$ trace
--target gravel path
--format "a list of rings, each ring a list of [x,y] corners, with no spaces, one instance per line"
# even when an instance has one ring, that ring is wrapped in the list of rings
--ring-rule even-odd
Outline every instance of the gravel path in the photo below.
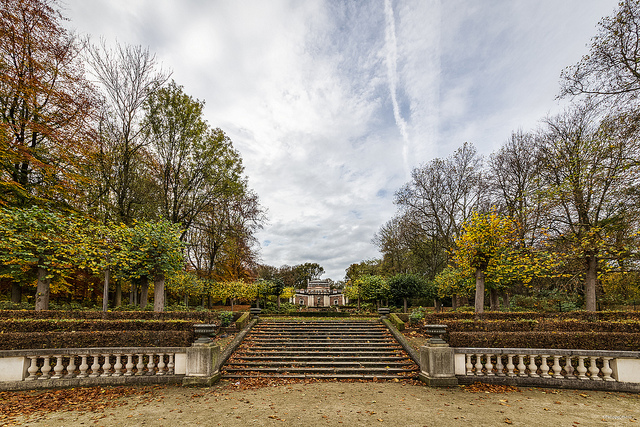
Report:
[[[107,396],[104,402],[94,402],[94,412],[81,412],[82,404],[72,411],[34,412],[28,418],[21,414],[14,418],[0,417],[0,425],[55,426],[182,426],[201,425],[240,426],[361,426],[366,425],[415,426],[493,426],[507,424],[526,426],[546,426],[636,425],[640,416],[640,395],[619,393],[527,388],[520,389],[483,386],[458,387],[449,389],[436,389],[410,382],[330,382],[290,383],[275,385],[248,382],[234,383],[224,381],[210,388],[164,387],[133,388],[135,392],[117,393],[110,389],[93,394],[92,400],[100,399],[100,394]],[[52,399],[53,397],[24,392],[4,396],[5,403],[12,399]],[[84,389],[76,389],[78,399],[82,399]]]

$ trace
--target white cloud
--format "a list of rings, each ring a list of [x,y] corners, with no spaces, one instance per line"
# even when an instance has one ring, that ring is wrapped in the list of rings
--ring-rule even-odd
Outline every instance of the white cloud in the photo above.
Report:
[[[70,25],[83,32],[131,44],[148,45],[190,95],[206,101],[205,113],[211,125],[223,128],[242,154],[250,184],[269,211],[270,224],[258,234],[264,262],[273,265],[319,262],[333,279],[341,279],[349,264],[377,256],[377,249],[369,242],[376,230],[394,214],[393,194],[408,178],[407,169],[450,153],[466,141],[474,143],[484,155],[494,150],[517,128],[531,129],[542,116],[555,108],[560,69],[580,59],[600,17],[611,13],[617,0],[538,0],[530,2],[455,0],[383,0],[364,2],[269,0],[224,1],[184,0],[66,0]]]

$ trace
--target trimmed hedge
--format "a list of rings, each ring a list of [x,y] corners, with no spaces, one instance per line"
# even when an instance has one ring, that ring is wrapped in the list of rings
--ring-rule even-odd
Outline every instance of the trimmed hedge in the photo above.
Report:
[[[57,333],[45,332],[3,333],[0,342],[0,350],[71,348],[110,347],[189,347],[195,339],[194,331],[162,331],[140,330],[138,331],[110,331],[78,332],[61,332]]]
[[[640,333],[602,332],[555,332],[533,331],[531,332],[452,332],[445,334],[445,340],[453,347],[508,348],[537,348],[560,349],[605,350],[618,351],[638,351],[640,347]]]
[[[548,321],[540,320],[502,321],[483,321],[453,320],[442,322],[447,325],[447,331],[452,332],[527,332],[531,331],[564,332],[611,332],[640,333],[640,321],[627,320],[619,321],[610,321],[584,322],[573,319],[566,320],[552,320]]]
[[[576,311],[571,312],[546,313],[536,312],[486,312],[477,316],[472,312],[459,312],[425,313],[424,323],[431,324],[443,323],[449,320],[472,320],[476,319],[485,320],[551,320],[555,319],[560,320],[571,319],[589,322],[604,321],[636,320],[640,321],[640,311],[602,311],[598,312]]]
[[[154,320],[85,320],[63,319],[30,319],[10,320],[2,319],[0,322],[0,333],[58,332],[106,331],[136,331],[140,330],[153,331],[191,331],[195,322],[191,321],[179,320],[160,321]]]
[[[218,312],[207,311],[197,312],[163,312],[159,313],[144,311],[115,311],[111,312],[91,311],[79,311],[45,310],[39,311],[29,310],[0,310],[0,319],[85,319],[89,320],[93,319],[110,320],[190,320],[200,323],[216,323],[219,319]]]

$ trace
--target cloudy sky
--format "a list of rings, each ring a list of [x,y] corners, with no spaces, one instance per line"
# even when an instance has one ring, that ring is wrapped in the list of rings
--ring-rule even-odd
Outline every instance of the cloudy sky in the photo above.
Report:
[[[206,118],[212,126],[224,129],[242,155],[250,186],[257,192],[270,220],[259,234],[263,263],[276,266],[316,261],[327,270],[323,278],[342,279],[349,264],[380,256],[371,240],[377,229],[395,214],[394,192],[409,180],[410,170],[437,157],[446,157],[466,141],[474,144],[483,156],[494,152],[515,129],[534,130],[541,118],[562,108],[556,99],[560,71],[584,56],[599,19],[614,12],[617,0],[228,0],[64,0],[68,27],[93,38],[148,47],[190,96],[206,101]]]

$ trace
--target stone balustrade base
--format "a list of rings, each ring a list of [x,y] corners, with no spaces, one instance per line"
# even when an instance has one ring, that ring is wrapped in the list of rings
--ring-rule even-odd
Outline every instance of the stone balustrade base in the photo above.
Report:
[[[631,392],[636,393],[640,392],[640,383],[629,383],[613,381],[599,381],[571,379],[541,378],[526,377],[488,376],[456,375],[458,384],[463,385],[468,385],[476,383],[522,387],[533,387],[582,390],[593,390],[617,392]]]
[[[56,379],[50,379],[30,381],[14,381],[0,382],[0,391],[15,391],[60,388],[106,386],[139,385],[172,384],[182,384],[184,375],[175,375],[157,376],[129,376],[84,378]]]

